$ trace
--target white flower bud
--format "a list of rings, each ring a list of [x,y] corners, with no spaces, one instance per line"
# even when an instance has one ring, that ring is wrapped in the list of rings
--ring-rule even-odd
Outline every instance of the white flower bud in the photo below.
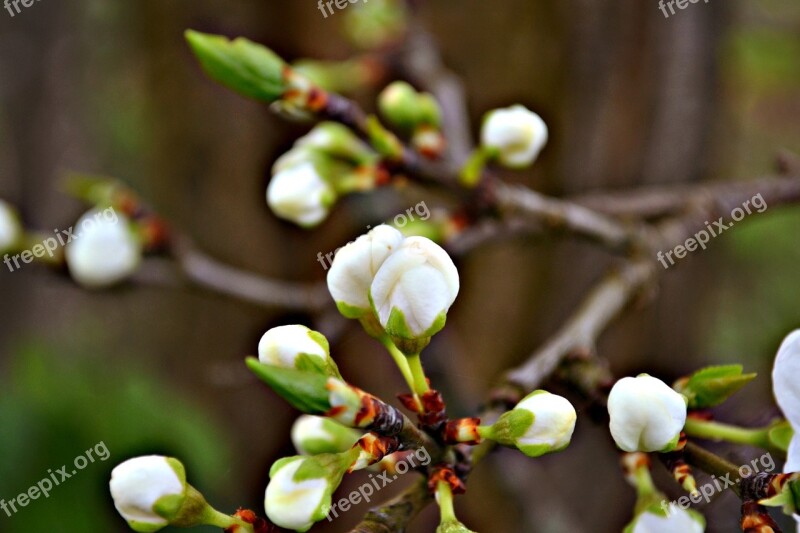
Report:
[[[116,509],[135,531],[152,532],[167,526],[180,510],[186,498],[187,487],[184,468],[177,460],[161,456],[145,456],[128,460],[114,468],[109,486]]]
[[[644,512],[635,519],[631,533],[702,533],[706,530],[704,524],[700,518],[683,509],[673,505],[666,516],[649,511]]]
[[[17,212],[11,205],[0,199],[0,252],[5,252],[10,250],[17,245],[22,238],[22,229]]]
[[[548,140],[548,129],[542,118],[519,104],[508,108],[495,110],[488,113],[484,120],[481,134],[482,144],[484,148],[497,152],[500,163],[508,167],[517,168],[528,166],[534,161]]]
[[[423,347],[432,335],[441,330],[445,323],[447,313],[459,292],[459,274],[453,262],[444,249],[425,237],[408,237],[402,244],[399,249],[387,258],[376,274],[371,286],[370,293],[375,311],[381,324],[398,344],[398,348],[405,351],[401,341],[422,341]]]
[[[786,337],[781,346],[776,357],[772,374],[774,395],[778,404],[794,430],[794,435],[789,447],[785,468],[785,472],[795,472],[800,471],[800,382],[798,378],[800,374],[800,330],[796,330]]]
[[[292,368],[300,370],[325,372],[329,369],[334,369],[335,365],[329,354],[329,346],[326,338],[321,334],[301,325],[287,325],[273,328],[267,331],[259,341],[258,350],[259,359],[262,363],[285,368]],[[338,376],[338,371],[333,373]]]
[[[298,452],[304,455],[315,455],[323,453],[339,453],[349,450],[362,436],[361,432],[346,427],[328,418],[310,415],[302,415],[295,422],[291,431],[291,439]]]
[[[389,225],[380,225],[360,237],[337,252],[327,277],[328,288],[341,313],[348,318],[358,318],[371,311],[369,296],[370,287],[378,270],[389,256],[399,248],[404,239],[401,232]]]
[[[142,249],[141,244],[129,227],[129,219],[123,215],[114,214],[113,220],[106,217],[106,212],[91,210],[82,216],[76,225],[75,240],[67,244],[65,251],[66,261],[72,276],[78,283],[88,288],[104,288],[120,282],[132,275],[140,265],[142,257]]]
[[[283,168],[274,175],[267,189],[267,201],[270,207],[277,216],[293,222],[303,227],[312,227],[323,221],[327,216],[336,199],[336,193],[319,172],[313,163],[309,161],[291,165],[281,165]]]
[[[575,409],[567,399],[539,389],[525,397],[514,409],[503,415],[493,427],[489,437],[503,444],[516,447],[530,457],[536,457],[548,453],[560,451],[568,446],[575,428],[577,417]]]
[[[635,378],[627,377],[616,382],[609,395],[608,406],[610,418],[610,431],[618,447],[626,452],[647,452],[668,451],[674,448],[686,421],[687,407],[685,398],[660,380],[645,374]]]
[[[265,493],[265,508],[267,515],[272,522],[280,527],[303,532],[311,528],[314,523],[324,518],[331,504],[331,494],[338,484],[334,487],[329,477],[329,472],[315,463],[313,458],[294,457],[276,461],[270,472],[270,480]]]

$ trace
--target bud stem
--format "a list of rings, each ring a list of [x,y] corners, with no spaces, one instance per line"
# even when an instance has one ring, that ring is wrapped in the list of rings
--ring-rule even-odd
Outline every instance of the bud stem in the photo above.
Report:
[[[414,395],[417,403],[421,408],[421,403],[416,392],[415,380],[410,367],[409,362],[406,357],[394,344],[391,340],[388,335],[385,334],[378,338],[390,354],[406,382],[410,390]]]
[[[457,520],[455,515],[452,490],[448,483],[444,481],[439,481],[436,488],[437,502],[440,508],[441,522],[453,522]]]
[[[238,525],[241,529],[236,530],[245,533],[253,533],[254,530],[252,525],[234,517],[225,514],[216,510],[212,507],[208,505],[200,520],[203,524],[218,527],[224,529],[228,529]]]
[[[418,353],[407,356],[406,358],[412,374],[414,385],[414,392],[418,395],[422,395],[428,392],[430,389],[421,363],[420,354]]]
[[[775,446],[769,440],[769,428],[750,429],[718,422],[695,419],[690,417],[686,420],[686,424],[684,430],[689,436],[716,441],[725,441],[738,444],[743,444],[770,450],[775,450]]]

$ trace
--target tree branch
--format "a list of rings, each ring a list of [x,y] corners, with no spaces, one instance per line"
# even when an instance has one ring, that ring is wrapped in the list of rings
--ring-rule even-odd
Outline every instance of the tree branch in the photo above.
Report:
[[[354,528],[350,533],[391,533],[404,532],[409,522],[434,500],[427,488],[427,479],[421,479],[398,496],[388,501],[383,505],[370,510],[363,521]]]

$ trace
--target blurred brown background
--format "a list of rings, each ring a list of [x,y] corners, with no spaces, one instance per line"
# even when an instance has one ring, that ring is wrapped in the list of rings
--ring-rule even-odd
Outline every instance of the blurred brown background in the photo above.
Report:
[[[349,198],[320,229],[308,233],[278,221],[266,208],[264,194],[272,161],[304,130],[206,80],[190,55],[181,36],[186,28],[242,36],[267,44],[286,57],[344,58],[352,51],[340,36],[338,15],[324,19],[313,1],[158,1],[42,0],[13,18],[0,10],[0,196],[19,206],[27,225],[45,230],[70,227],[82,209],[58,190],[58,182],[70,170],[123,178],[211,255],[263,275],[296,280],[323,280],[325,273],[316,258],[363,232],[365,228],[424,199],[433,208],[435,198]],[[753,178],[770,173],[778,149],[800,150],[800,4],[793,0],[700,2],[665,20],[655,1],[434,0],[423,3],[423,22],[440,41],[446,61],[464,80],[475,125],[486,110],[519,102],[541,114],[550,127],[551,141],[534,170],[507,176],[545,192],[569,194],[636,185]],[[185,456],[190,478],[221,509],[241,505],[261,511],[269,464],[292,451],[287,432],[295,413],[243,369],[243,356],[254,352],[259,337],[269,326],[311,319],[244,304],[198,290],[174,290],[140,284],[100,293],[82,292],[64,277],[31,264],[17,273],[0,272],[0,495],[9,499],[102,439],[113,455],[11,518],[0,514],[0,531],[124,531],[103,486],[113,465],[133,454],[156,451]],[[667,273],[656,304],[629,314],[604,337],[600,347],[618,375],[646,370],[669,381],[708,362],[741,362],[762,376],[724,410],[729,422],[761,423],[773,415],[768,369],[781,337],[800,323],[798,211],[774,211],[729,232]],[[471,414],[502,370],[520,361],[552,333],[610,262],[605,254],[584,244],[517,240],[486,246],[459,260],[463,288],[444,333],[424,355],[432,378],[447,392],[454,415]],[[502,452],[478,468],[458,513],[474,530],[488,532],[618,532],[629,519],[635,495],[622,481],[607,430],[580,418],[573,445],[563,454],[535,460]],[[334,343],[333,354],[353,382],[389,398],[403,386],[378,346],[352,326]],[[734,495],[726,494],[705,509],[712,532],[734,531],[739,516]],[[367,509],[363,505],[319,531],[347,531]],[[430,508],[411,530],[433,531],[437,514]],[[673,498],[678,491],[661,475]]]

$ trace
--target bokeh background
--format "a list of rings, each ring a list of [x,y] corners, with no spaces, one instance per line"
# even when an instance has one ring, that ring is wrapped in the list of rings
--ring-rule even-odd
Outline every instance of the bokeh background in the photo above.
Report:
[[[0,10],[0,196],[19,206],[27,225],[47,231],[71,227],[83,208],[58,188],[69,171],[110,175],[125,180],[210,255],[263,275],[295,280],[323,280],[325,272],[315,258],[362,234],[365,228],[423,200],[433,208],[434,196],[398,197],[390,194],[347,199],[318,231],[305,232],[279,221],[265,208],[264,193],[271,163],[304,130],[206,80],[191,57],[181,35],[186,28],[248,37],[271,46],[286,57],[346,58],[352,51],[340,33],[341,14],[324,19],[313,0],[212,1],[208,0],[42,0],[13,18]],[[422,3],[421,20],[440,42],[445,59],[468,87],[470,112],[476,124],[486,110],[519,102],[540,113],[550,126],[551,141],[534,170],[507,176],[547,193],[572,194],[637,185],[747,179],[770,174],[780,148],[800,152],[800,4],[795,0],[717,0],[694,4],[666,20],[654,0],[433,0]],[[0,275],[0,498],[10,499],[101,441],[112,457],[91,466],[10,518],[0,512],[0,532],[126,532],[107,494],[106,482],[113,465],[136,454],[160,452],[183,458],[191,480],[217,507],[231,511],[240,505],[261,511],[269,464],[292,451],[287,432],[296,413],[245,371],[242,361],[268,326],[297,322],[314,325],[313,318],[238,302],[199,289],[159,287],[142,281],[98,294],[80,290],[67,277],[34,265]],[[739,424],[761,424],[777,414],[770,393],[769,366],[782,336],[800,324],[800,209],[773,210],[753,217],[666,273],[655,304],[627,315],[603,337],[600,348],[618,375],[646,370],[669,381],[706,363],[741,362],[761,377],[721,410],[720,417]],[[458,260],[464,286],[445,330],[424,355],[427,366],[458,416],[473,413],[502,370],[521,361],[554,330],[608,265],[610,257],[586,244],[517,239],[487,245]],[[502,451],[476,470],[467,496],[459,499],[459,514],[474,530],[488,532],[619,532],[630,517],[634,496],[622,479],[606,429],[583,420],[567,453],[535,460]],[[350,326],[334,340],[333,354],[353,382],[389,398],[403,386],[380,349],[356,328]],[[735,532],[738,518],[736,497],[727,493],[702,509],[710,518],[709,532]],[[361,505],[319,531],[343,531],[358,522],[367,506]],[[438,518],[432,508],[413,524],[412,531],[432,531]],[[659,474],[669,495],[678,496],[675,485]],[[400,482],[379,494],[387,497],[400,489]],[[374,92],[359,97],[372,108]],[[743,461],[759,454],[737,451]]]

